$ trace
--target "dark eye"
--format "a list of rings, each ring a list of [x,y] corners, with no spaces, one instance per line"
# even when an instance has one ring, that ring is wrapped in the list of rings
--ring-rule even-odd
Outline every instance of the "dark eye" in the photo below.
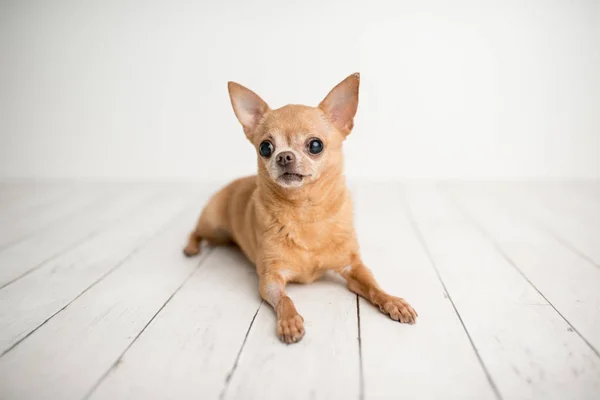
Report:
[[[274,148],[273,144],[269,141],[264,141],[260,144],[259,148],[259,152],[261,156],[267,158],[271,156],[274,150]]]
[[[308,144],[308,151],[312,154],[318,154],[322,152],[324,147],[322,142],[318,139],[312,139]]]

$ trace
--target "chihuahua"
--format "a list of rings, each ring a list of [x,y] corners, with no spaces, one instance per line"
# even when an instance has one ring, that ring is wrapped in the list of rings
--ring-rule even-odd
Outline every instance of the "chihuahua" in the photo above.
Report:
[[[394,320],[411,324],[416,323],[417,313],[405,300],[391,295],[382,290],[360,257],[358,244],[353,224],[353,205],[344,179],[342,144],[353,128],[358,102],[360,76],[356,72],[334,87],[318,106],[289,105],[273,110],[254,92],[234,82],[228,82],[229,97],[235,114],[257,154],[258,174],[233,181],[214,195],[204,209],[184,249],[185,255],[192,256],[199,253],[201,240],[213,245],[237,244],[257,269],[260,296],[274,308],[277,318],[277,334],[280,340],[288,344],[297,342],[305,335],[304,321],[285,290],[287,282],[308,283],[320,278],[326,271],[333,271],[345,279],[350,290],[369,301]]]

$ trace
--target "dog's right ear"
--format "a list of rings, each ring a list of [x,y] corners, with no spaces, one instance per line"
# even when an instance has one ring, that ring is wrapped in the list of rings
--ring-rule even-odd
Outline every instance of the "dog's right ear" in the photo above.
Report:
[[[248,139],[252,140],[255,129],[265,113],[270,110],[268,105],[255,93],[249,89],[241,85],[234,82],[228,82],[228,89],[234,113],[241,124]]]

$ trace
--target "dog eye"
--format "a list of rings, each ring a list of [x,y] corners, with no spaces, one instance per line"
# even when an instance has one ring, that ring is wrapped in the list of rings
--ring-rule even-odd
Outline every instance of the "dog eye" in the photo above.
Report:
[[[318,139],[312,139],[308,144],[308,149],[311,154],[318,154],[322,152],[324,147],[322,142]]]
[[[259,148],[259,152],[261,156],[267,158],[271,156],[274,150],[274,148],[273,144],[269,141],[264,141],[260,144]]]

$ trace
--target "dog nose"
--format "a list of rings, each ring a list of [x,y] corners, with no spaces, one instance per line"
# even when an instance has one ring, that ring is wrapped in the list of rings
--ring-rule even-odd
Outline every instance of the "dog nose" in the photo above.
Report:
[[[284,151],[286,152],[283,152],[278,155],[276,160],[277,164],[283,167],[289,165],[287,164],[291,164],[295,163],[296,159],[296,158],[293,152],[289,151]]]

